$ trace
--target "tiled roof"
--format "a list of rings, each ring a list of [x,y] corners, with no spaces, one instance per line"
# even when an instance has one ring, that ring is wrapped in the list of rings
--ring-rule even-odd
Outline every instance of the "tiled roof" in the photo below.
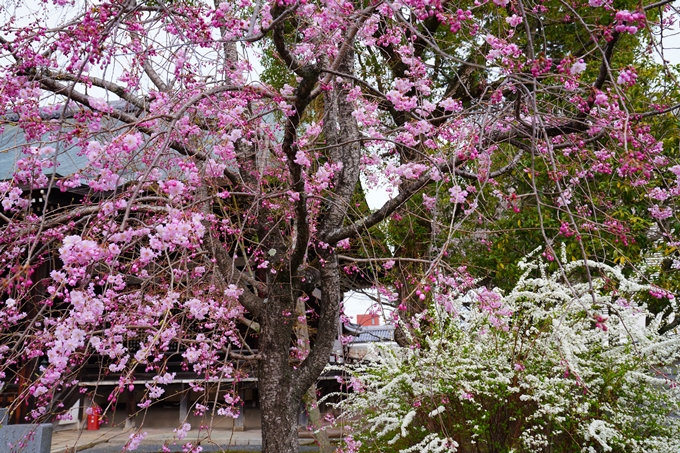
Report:
[[[358,336],[354,338],[353,343],[372,342],[394,341],[394,328],[384,328],[382,329],[377,329],[365,330],[361,332]]]
[[[347,323],[343,325],[343,331],[347,334],[355,336],[351,343],[381,342],[386,341],[394,341],[394,326],[362,326],[352,323]]]
[[[16,170],[16,162],[23,157],[21,150],[25,146],[51,146],[56,149],[58,165],[56,168],[47,168],[42,172],[50,176],[55,170],[58,176],[69,176],[84,168],[88,162],[87,157],[79,154],[80,148],[75,146],[65,145],[55,140],[51,140],[45,135],[42,141],[27,142],[22,128],[16,124],[20,119],[18,114],[11,112],[0,116],[0,125],[3,129],[0,135],[0,180],[10,179]],[[46,108],[40,112],[41,119],[47,121],[55,121],[63,117],[66,121],[60,123],[65,133],[71,128],[68,120],[73,118],[75,111],[69,108],[65,109]],[[122,100],[109,103],[114,109],[126,112],[130,112],[130,105]]]
[[[0,180],[6,180],[12,177],[16,169],[16,162],[23,157],[21,150],[25,145],[34,146],[40,146],[41,143],[27,143],[24,136],[23,131],[20,127],[13,125],[6,125],[0,137]],[[57,174],[61,176],[67,176],[77,172],[84,167],[88,162],[87,157],[79,155],[80,148],[73,146],[63,149],[59,149],[54,142],[44,142],[43,145],[53,146],[57,151],[57,160],[59,164],[56,169]],[[49,175],[55,170],[54,168],[46,168],[42,172]]]

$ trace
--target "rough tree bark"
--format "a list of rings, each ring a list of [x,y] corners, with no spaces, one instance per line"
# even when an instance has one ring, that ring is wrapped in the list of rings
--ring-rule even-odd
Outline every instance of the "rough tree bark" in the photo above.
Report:
[[[262,332],[259,339],[261,354],[259,370],[259,385],[262,411],[263,451],[273,453],[295,453],[298,447],[297,426],[298,409],[303,396],[314,383],[328,362],[336,336],[340,304],[342,296],[338,258],[334,250],[330,248],[318,248],[319,277],[318,286],[321,291],[320,309],[318,315],[318,329],[308,356],[298,368],[291,367],[289,349],[292,339],[297,300],[304,294],[302,290],[303,260],[297,261],[295,249],[269,285],[269,296],[263,306],[260,318]],[[359,181],[360,165],[360,149],[358,128],[352,113],[353,107],[347,100],[349,86],[345,86],[348,81],[332,80],[333,89],[324,95],[324,133],[330,162],[342,163],[342,169],[334,179],[334,190],[325,206],[326,210],[319,223],[320,239],[333,245],[337,242],[329,239],[343,224],[354,191]],[[353,74],[353,52],[349,51],[343,58],[339,70],[346,74]],[[304,230],[310,226],[297,223],[296,227],[298,241],[305,237]],[[283,243],[273,244],[273,249],[283,251]],[[304,220],[298,209],[297,222]],[[294,130],[289,127],[288,132],[294,136]]]
[[[271,297],[265,305],[261,318],[261,325],[262,331],[259,338],[261,358],[258,376],[260,398],[263,439],[263,452],[297,452],[298,445],[297,428],[297,417],[301,394],[295,372],[289,365],[289,351],[293,321],[290,311],[287,317],[284,313],[286,306],[290,306],[291,298],[285,294],[281,298]]]

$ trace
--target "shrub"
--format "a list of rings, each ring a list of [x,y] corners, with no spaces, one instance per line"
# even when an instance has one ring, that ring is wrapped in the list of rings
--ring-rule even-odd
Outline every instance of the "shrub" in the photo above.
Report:
[[[412,349],[384,350],[380,361],[362,364],[351,370],[353,390],[340,405],[343,412],[340,422],[350,424],[355,433],[345,451],[405,452],[657,452],[680,451],[679,400],[671,365],[677,362],[679,337],[657,334],[658,322],[637,299],[647,291],[673,300],[673,296],[626,278],[619,269],[597,263],[574,262],[551,274],[541,261],[523,261],[524,273],[510,294],[484,288],[436,294],[435,303],[414,322]],[[591,275],[590,282],[567,284],[571,275]]]

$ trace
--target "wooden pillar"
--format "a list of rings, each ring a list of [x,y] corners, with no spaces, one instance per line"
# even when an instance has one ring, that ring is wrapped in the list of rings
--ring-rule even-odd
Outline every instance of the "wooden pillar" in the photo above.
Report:
[[[300,407],[298,421],[298,426],[302,428],[307,429],[309,423],[309,419],[307,410],[306,405],[304,401],[300,403]]]
[[[188,412],[188,397],[189,399],[188,393],[189,393],[186,389],[186,384],[181,384],[181,396],[179,410],[179,420],[180,426],[185,423],[187,418]]]
[[[20,368],[18,372],[18,383],[17,398],[23,394],[30,382],[30,378],[35,367],[36,369],[37,359],[33,359],[24,363]],[[15,411],[10,418],[12,424],[25,424],[30,422],[26,420],[26,417],[32,408],[33,409],[35,405],[35,398],[31,396],[24,400],[21,404],[17,405]]]
[[[85,411],[86,411],[87,405],[91,400],[86,392],[80,400],[79,398],[79,404],[78,409],[77,420],[78,424],[77,425],[79,430],[86,426],[87,415]]]
[[[125,429],[134,428],[135,426],[135,422],[134,417],[136,412],[136,408],[134,386],[132,391],[129,387],[129,385],[125,392],[126,394],[126,412]]]
[[[245,431],[245,393],[243,390],[239,390],[239,395],[241,402],[241,406],[238,417],[234,421],[234,431]]]

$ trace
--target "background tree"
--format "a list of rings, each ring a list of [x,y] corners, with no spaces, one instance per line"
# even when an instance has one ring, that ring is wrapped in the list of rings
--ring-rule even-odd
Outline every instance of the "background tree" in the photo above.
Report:
[[[141,368],[156,375],[140,408],[148,407],[173,377],[164,366],[171,346],[204,381],[237,376],[234,360],[255,362],[261,402],[264,452],[296,452],[299,402],[326,366],[336,336],[344,276],[357,270],[339,263],[339,250],[361,250],[361,262],[372,261],[369,275],[387,293],[396,280],[386,272],[400,259],[399,299],[409,322],[416,305],[461,270],[453,257],[466,236],[484,241],[491,210],[504,212],[522,202],[534,206],[536,236],[558,266],[550,228],[557,220],[575,242],[575,259],[600,258],[601,249],[585,241],[605,230],[618,238],[635,227],[659,224],[659,239],[670,248],[679,241],[672,226],[680,167],[674,165],[676,149],[664,146],[646,120],[676,112],[677,104],[659,105],[673,99],[656,81],[640,93],[665,95],[663,100],[626,99],[640,62],[630,58],[645,39],[654,48],[669,1],[636,7],[592,0],[588,3],[497,1],[486,3],[419,2],[255,1],[204,3],[197,1],[104,1],[95,5],[58,1],[36,5],[38,13],[10,5],[3,8],[1,90],[7,151],[17,155],[11,178],[2,183],[2,347],[3,379],[13,379],[16,368],[44,356],[15,406],[31,396],[35,402],[34,420],[51,416],[59,407],[54,393],[74,386],[80,366],[94,355],[104,375],[118,377],[120,384],[110,397],[112,405]],[[423,203],[409,220],[430,252],[422,257],[406,237],[396,256],[365,241],[388,219],[405,218],[399,210],[415,197]],[[368,188],[386,184],[394,197],[373,213],[365,213],[358,189],[361,177]],[[315,322],[308,350],[296,349],[295,321]],[[614,192],[651,205],[629,216],[616,214],[625,204],[609,199]],[[262,51],[269,56],[276,78],[258,82],[253,68]],[[213,415],[233,416],[238,400],[231,389]],[[258,352],[249,351],[239,326],[258,332]],[[299,301],[307,303],[306,319],[299,320]],[[141,341],[138,351],[127,350],[128,340]],[[654,294],[667,301],[671,294],[659,287]],[[72,201],[53,202],[64,191]],[[588,271],[578,279],[593,281]]]

